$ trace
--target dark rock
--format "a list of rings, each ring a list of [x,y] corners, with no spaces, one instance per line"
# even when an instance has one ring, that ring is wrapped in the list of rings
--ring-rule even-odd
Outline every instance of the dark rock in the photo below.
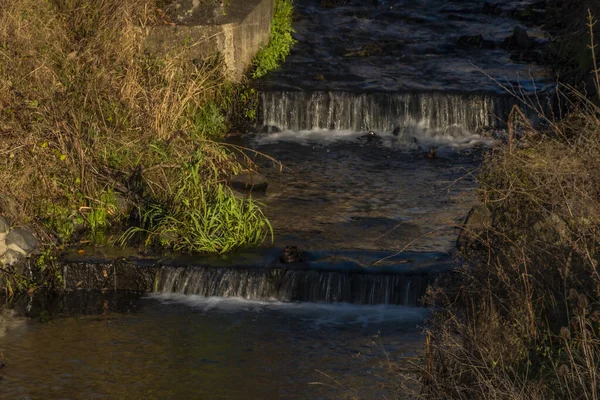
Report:
[[[528,49],[534,45],[534,40],[528,35],[526,30],[519,26],[516,26],[513,31],[512,35],[508,37],[504,40],[504,47],[511,49]]]
[[[279,258],[280,263],[297,263],[301,262],[306,261],[304,254],[297,246],[286,246],[283,251],[283,252]]]
[[[259,173],[254,171],[247,171],[233,176],[230,180],[231,188],[242,191],[264,191],[268,188],[268,183],[265,177]]]
[[[30,230],[24,227],[19,227],[10,231],[6,238],[6,243],[10,249],[16,250],[22,254],[26,254],[30,253],[34,251],[38,243],[37,239],[33,235]]]

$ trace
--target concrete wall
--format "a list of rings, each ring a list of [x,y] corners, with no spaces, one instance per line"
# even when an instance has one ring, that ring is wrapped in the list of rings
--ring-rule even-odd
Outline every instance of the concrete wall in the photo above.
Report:
[[[197,1],[187,0],[179,0],[166,12],[176,24],[153,26],[148,28],[146,46],[149,51],[156,54],[176,54],[183,53],[184,57],[191,60],[200,59],[220,53],[224,58],[226,76],[233,81],[239,81],[248,69],[253,58],[260,48],[268,43],[270,37],[271,21],[273,17],[274,0],[232,0],[230,5],[222,7],[216,7],[207,11],[206,7],[200,7]]]

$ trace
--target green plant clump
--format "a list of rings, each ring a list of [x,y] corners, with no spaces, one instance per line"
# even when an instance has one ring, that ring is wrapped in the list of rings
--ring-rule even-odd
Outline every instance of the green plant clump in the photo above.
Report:
[[[271,35],[269,44],[261,49],[256,56],[253,62],[254,69],[252,73],[252,78],[259,78],[265,75],[270,71],[279,67],[280,65],[290,53],[292,47],[296,42],[291,35],[294,31],[292,27],[293,9],[293,0],[275,0],[274,16],[271,28]]]

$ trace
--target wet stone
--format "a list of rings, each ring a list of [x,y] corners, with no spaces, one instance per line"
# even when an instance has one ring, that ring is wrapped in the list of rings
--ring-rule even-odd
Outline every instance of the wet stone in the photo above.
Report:
[[[11,249],[25,255],[30,253],[36,248],[38,241],[28,229],[23,227],[18,227],[9,232],[6,238],[6,243],[9,249]]]
[[[268,188],[268,183],[265,177],[259,173],[255,172],[246,172],[233,176],[230,181],[231,187],[234,189],[244,191],[264,191]]]

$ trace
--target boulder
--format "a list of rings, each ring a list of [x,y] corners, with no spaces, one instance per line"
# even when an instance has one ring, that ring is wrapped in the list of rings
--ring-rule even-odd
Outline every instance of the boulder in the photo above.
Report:
[[[237,190],[244,191],[264,191],[268,188],[268,183],[265,177],[259,173],[254,171],[246,171],[236,175],[232,176],[230,180],[230,184],[232,188]]]
[[[38,242],[30,230],[24,227],[19,227],[10,231],[6,238],[6,243],[9,250],[13,250],[19,252],[20,254],[27,255],[33,252],[37,246]]]
[[[508,37],[504,40],[504,47],[511,49],[527,49],[531,48],[534,44],[534,40],[530,37],[525,29],[519,26],[516,26],[513,31],[512,35]]]

